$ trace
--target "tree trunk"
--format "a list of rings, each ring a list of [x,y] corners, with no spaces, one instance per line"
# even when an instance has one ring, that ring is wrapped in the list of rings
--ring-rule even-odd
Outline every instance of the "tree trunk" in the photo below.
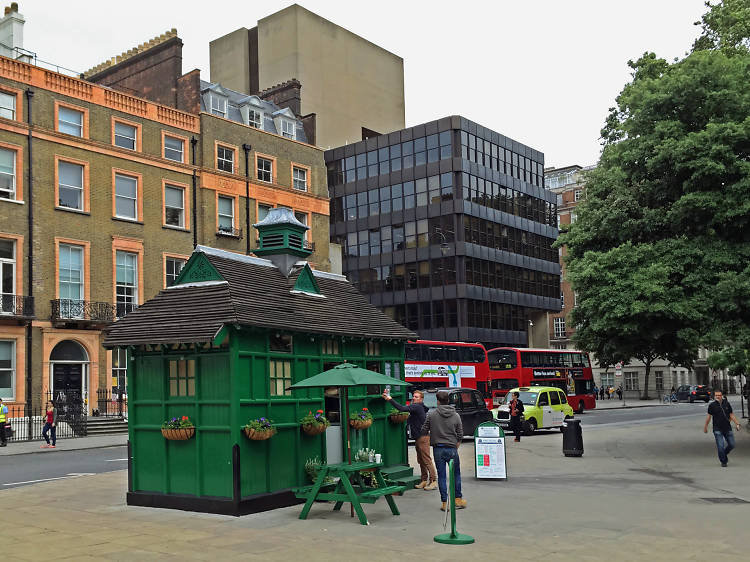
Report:
[[[649,389],[649,385],[650,369],[653,358],[649,358],[645,363],[645,371],[644,386],[643,393],[641,399],[643,400],[647,400],[650,398],[648,393]]]

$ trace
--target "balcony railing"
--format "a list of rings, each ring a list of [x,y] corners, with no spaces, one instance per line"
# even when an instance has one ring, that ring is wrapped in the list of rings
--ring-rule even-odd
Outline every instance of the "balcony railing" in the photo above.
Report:
[[[112,322],[115,317],[115,307],[111,303],[66,299],[51,300],[52,311],[51,316],[52,321],[63,321],[67,320],[74,321],[101,322]]]
[[[9,316],[30,318],[34,316],[34,297],[10,294],[0,294],[0,316]]]
[[[119,302],[115,304],[116,310],[116,318],[122,318],[130,312],[137,309],[139,305],[132,303],[125,303]]]
[[[220,226],[217,231],[217,236],[221,236],[230,237],[241,239],[242,237],[242,228],[236,228],[226,227]]]

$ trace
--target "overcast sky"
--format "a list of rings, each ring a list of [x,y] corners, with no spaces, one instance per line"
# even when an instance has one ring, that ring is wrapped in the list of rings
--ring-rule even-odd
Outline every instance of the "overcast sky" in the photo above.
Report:
[[[300,5],[404,58],[407,127],[457,113],[544,152],[547,166],[586,165],[597,163],[600,150],[599,133],[608,109],[630,76],[627,62],[648,50],[669,60],[685,55],[700,30],[694,24],[705,10],[704,0],[530,0],[459,1],[385,0],[376,1],[302,0]],[[183,73],[199,67],[205,80],[209,79],[209,41],[241,27],[253,28],[259,19],[290,5],[291,1],[130,0],[124,3],[95,0],[19,0],[19,12],[25,16],[24,46],[41,58],[80,72],[174,27],[183,41]]]

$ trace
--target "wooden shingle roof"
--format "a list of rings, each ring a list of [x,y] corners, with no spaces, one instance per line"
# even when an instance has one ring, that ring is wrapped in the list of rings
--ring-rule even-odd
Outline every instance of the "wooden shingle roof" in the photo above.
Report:
[[[178,284],[164,290],[143,305],[108,327],[104,347],[150,344],[203,343],[212,341],[224,325],[233,324],[289,331],[346,336],[370,339],[416,339],[416,334],[398,324],[368,302],[343,276],[313,270],[320,294],[313,294],[294,289],[296,280],[308,265],[299,261],[287,279],[271,261],[199,246],[184,269],[204,257],[221,277],[202,282],[185,282],[181,274]]]

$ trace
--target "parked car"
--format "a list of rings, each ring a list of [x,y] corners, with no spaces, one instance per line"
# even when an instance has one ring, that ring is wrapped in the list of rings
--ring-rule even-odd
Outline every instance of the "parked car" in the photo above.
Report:
[[[678,401],[688,401],[692,403],[696,400],[702,400],[707,403],[711,398],[711,393],[708,387],[704,385],[682,385],[677,388],[676,393]]]
[[[432,388],[423,390],[424,394],[424,404],[431,410],[437,406],[437,391],[447,391],[450,396],[450,404],[454,405],[462,421],[464,437],[472,437],[477,426],[486,421],[492,421],[493,417],[491,412],[487,407],[483,397],[476,389],[466,388],[451,387],[447,388]],[[407,434],[410,439],[415,438],[409,433]]]
[[[509,404],[514,392],[519,392],[519,398],[524,406],[524,414],[523,431],[525,435],[532,435],[536,429],[548,429],[559,428],[562,432],[566,420],[573,418],[574,411],[567,401],[567,397],[563,391],[557,387],[535,386],[510,389],[498,408],[493,409],[496,418],[505,431],[510,430],[510,419]]]

